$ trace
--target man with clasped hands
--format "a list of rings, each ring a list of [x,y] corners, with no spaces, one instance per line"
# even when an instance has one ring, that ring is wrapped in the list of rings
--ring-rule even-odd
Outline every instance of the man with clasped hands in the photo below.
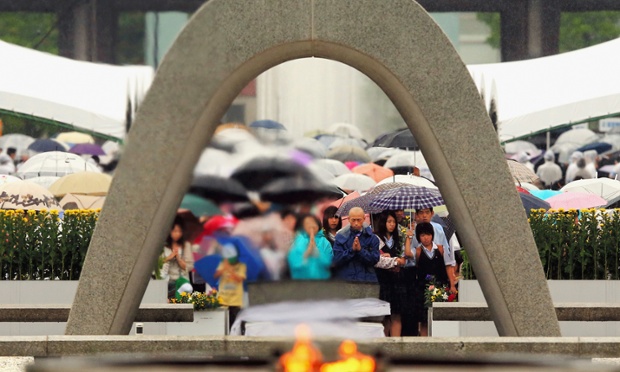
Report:
[[[365,214],[363,208],[355,207],[350,210],[348,217],[350,225],[340,230],[336,235],[333,250],[334,278],[350,281],[377,282],[374,266],[380,259],[379,242],[379,238],[375,235],[370,227],[364,226]]]

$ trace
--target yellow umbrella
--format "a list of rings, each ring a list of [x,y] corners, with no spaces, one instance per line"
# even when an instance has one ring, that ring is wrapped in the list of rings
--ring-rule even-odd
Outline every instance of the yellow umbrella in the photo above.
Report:
[[[62,177],[52,184],[49,189],[56,197],[62,197],[68,193],[84,195],[99,196],[103,196],[107,195],[112,179],[112,177],[106,174],[91,172],[76,172]]]
[[[95,143],[94,138],[90,135],[84,133],[78,132],[65,132],[59,134],[56,138],[57,140],[62,142],[75,144],[86,143],[91,143],[91,144]]]
[[[104,196],[77,195],[68,193],[61,199],[59,203],[63,208],[64,210],[75,209],[98,209],[103,207],[106,197]]]
[[[45,210],[61,210],[60,206],[50,191],[39,185],[28,181],[16,182],[6,183],[0,186],[0,209]]]

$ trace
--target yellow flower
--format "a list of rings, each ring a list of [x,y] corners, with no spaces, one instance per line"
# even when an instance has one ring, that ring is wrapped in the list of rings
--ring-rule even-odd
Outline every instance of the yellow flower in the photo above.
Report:
[[[30,216],[34,216],[36,213],[36,211],[34,210],[28,210],[27,214]]]
[[[59,214],[59,211],[55,209],[53,209],[49,211],[50,214],[55,216]]]

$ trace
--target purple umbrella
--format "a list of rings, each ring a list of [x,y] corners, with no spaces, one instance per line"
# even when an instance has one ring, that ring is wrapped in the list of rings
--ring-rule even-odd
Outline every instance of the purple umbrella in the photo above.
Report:
[[[80,155],[95,155],[99,156],[106,155],[105,151],[104,151],[100,145],[96,144],[84,143],[80,143],[82,144],[77,144],[71,148],[69,152]]]

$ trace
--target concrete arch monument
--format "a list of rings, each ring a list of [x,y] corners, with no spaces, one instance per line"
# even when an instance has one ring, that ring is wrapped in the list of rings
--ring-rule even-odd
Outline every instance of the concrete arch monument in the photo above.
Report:
[[[127,145],[91,243],[67,327],[67,334],[128,334],[151,271],[184,190],[191,181],[193,168],[202,150],[209,142],[217,123],[240,90],[254,77],[273,66],[289,60],[306,57],[328,58],[350,65],[372,78],[393,101],[417,139],[455,220],[476,271],[499,333],[503,336],[560,336],[559,327],[532,235],[490,121],[468,72],[447,38],[424,10],[412,0],[362,0],[351,2],[332,0],[211,0],[195,13],[164,59],[127,139]]]

